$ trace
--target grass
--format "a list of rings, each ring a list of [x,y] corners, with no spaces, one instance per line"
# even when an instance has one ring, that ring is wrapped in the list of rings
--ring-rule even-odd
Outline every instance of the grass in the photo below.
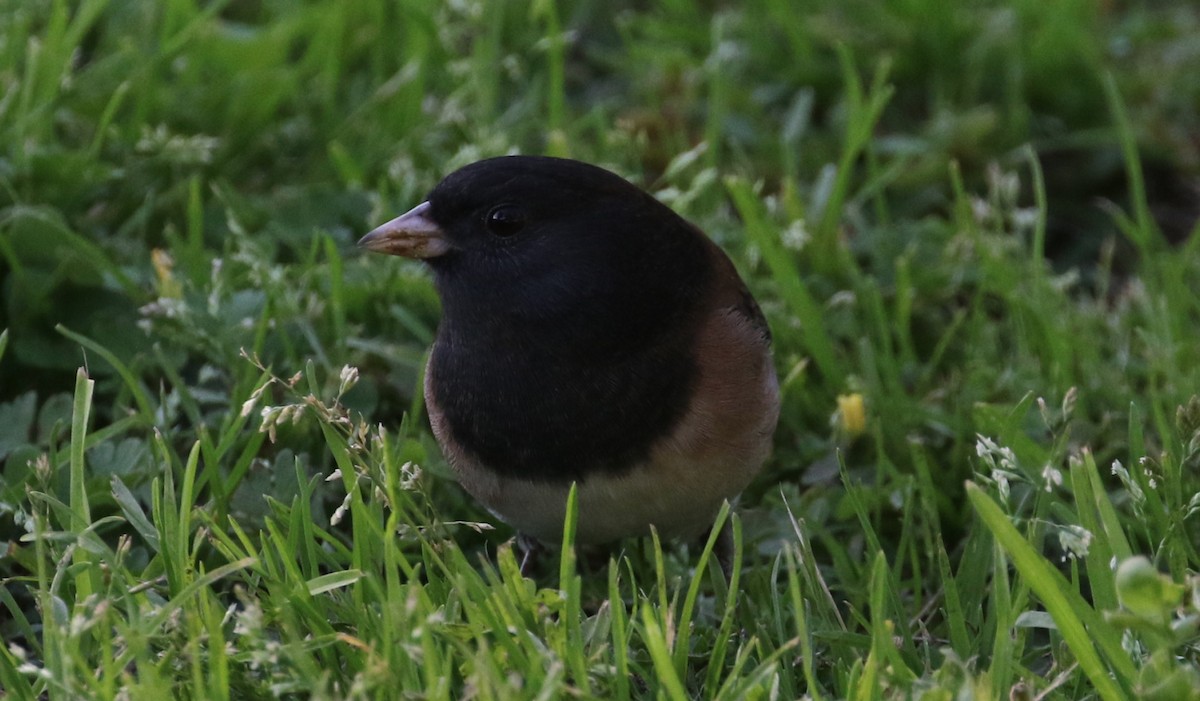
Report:
[[[1200,14],[1191,9],[1077,2],[884,3],[768,0],[743,9],[676,0],[649,9],[640,3],[126,2],[44,0],[10,6],[0,33],[0,460],[0,688],[5,698],[875,698],[1200,699],[1200,296],[1196,201]],[[352,242],[372,225],[413,205],[441,176],[473,159],[513,151],[567,155],[607,165],[643,185],[708,232],[730,252],[770,318],[785,402],[773,458],[731,518],[742,559],[727,583],[705,547],[642,540],[624,543],[604,566],[576,560],[567,527],[562,557],[535,579],[520,577],[509,536],[456,487],[424,421],[419,378],[438,315],[437,298],[419,265],[360,256]]]

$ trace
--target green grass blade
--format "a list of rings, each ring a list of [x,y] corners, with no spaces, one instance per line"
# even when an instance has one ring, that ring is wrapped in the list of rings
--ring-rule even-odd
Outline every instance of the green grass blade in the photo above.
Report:
[[[110,351],[98,343],[80,334],[74,332],[60,324],[55,327],[57,331],[66,337],[95,352],[113,367],[122,379],[132,395],[140,413],[149,423],[153,421],[154,413],[151,403],[143,387],[127,366],[123,363]]]
[[[84,368],[77,370],[72,414],[69,471],[70,510],[72,517],[68,526],[71,531],[81,535],[91,527],[92,520],[87,491],[85,444],[95,382],[88,377]],[[76,579],[76,592],[80,601],[102,590],[101,572],[92,567],[92,557],[83,547],[74,551],[74,562],[86,568],[84,576]]]
[[[724,182],[744,223],[747,236],[763,250],[763,257],[780,289],[781,296],[798,319],[803,330],[804,343],[819,369],[834,387],[840,387],[844,373],[835,353],[833,342],[827,332],[821,308],[804,282],[790,253],[784,249],[775,232],[766,220],[762,205],[749,182],[737,178],[729,178]]]
[[[670,652],[670,644],[651,607],[642,607],[643,640],[649,651],[660,692],[672,701],[688,701],[688,697],[682,681],[677,672]]]
[[[111,482],[113,498],[121,509],[128,521],[145,540],[152,550],[156,552],[160,549],[159,535],[153,524],[146,515],[140,503],[119,476],[114,475]]]
[[[1146,194],[1145,182],[1136,140],[1123,99],[1112,74],[1107,72],[1103,77],[1102,83],[1110,112],[1114,122],[1126,170],[1130,200],[1134,209],[1134,221],[1132,226],[1123,228],[1143,256],[1148,256],[1158,241],[1158,229],[1151,214]]]
[[[1011,558],[1014,565],[1032,591],[1040,598],[1081,667],[1101,698],[1112,701],[1129,697],[1135,672],[1127,654],[1120,648],[1120,636],[1101,621],[1099,617],[1059,573],[1028,544],[997,505],[975,484],[967,482],[968,497],[977,514]],[[1112,669],[1102,661],[1093,642],[1093,636],[1105,651]],[[1087,612],[1087,624],[1081,619],[1080,612]]]

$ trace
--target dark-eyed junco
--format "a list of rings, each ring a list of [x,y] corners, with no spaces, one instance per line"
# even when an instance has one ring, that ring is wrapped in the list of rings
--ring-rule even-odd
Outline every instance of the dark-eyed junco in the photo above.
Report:
[[[432,270],[444,312],[427,368],[424,392],[433,431],[463,487],[502,520],[542,543],[560,540],[569,486],[578,482],[577,543],[600,543],[648,533],[653,524],[664,537],[698,537],[710,526],[723,500],[735,498],[757,474],[768,454],[779,411],[778,385],[770,353],[770,332],[760,310],[727,256],[699,230],[650,195],[609,171],[581,162],[545,157],[510,156],[478,161],[447,176],[419,206],[368,233],[358,244],[370,250],[424,260]]]

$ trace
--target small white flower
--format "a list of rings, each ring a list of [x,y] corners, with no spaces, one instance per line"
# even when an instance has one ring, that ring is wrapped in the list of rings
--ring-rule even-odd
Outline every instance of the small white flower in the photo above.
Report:
[[[355,367],[350,365],[346,365],[341,369],[340,376],[340,384],[338,393],[339,397],[354,386],[359,381],[359,370]]]
[[[1048,464],[1043,468],[1042,477],[1045,483],[1045,490],[1047,493],[1052,492],[1053,488],[1057,486],[1061,486],[1063,482],[1062,472]]]
[[[1122,484],[1129,493],[1135,505],[1143,504],[1145,500],[1145,495],[1141,488],[1131,477],[1128,471],[1119,460],[1114,460],[1111,469],[1111,473],[1119,479]]]
[[[348,493],[339,507],[335,511],[330,520],[331,526],[336,526],[343,520],[349,509],[351,500],[351,494]]]
[[[781,240],[784,246],[793,251],[800,251],[808,244],[811,239],[811,235],[807,228],[806,223],[803,219],[796,219],[781,233]]]
[[[403,490],[410,491],[416,487],[422,475],[422,471],[420,467],[409,460],[402,465],[399,472],[400,480],[399,485]]]
[[[264,385],[255,390],[241,407],[240,417],[244,418],[249,416],[255,406],[260,400],[263,393],[268,385],[264,383]]]
[[[53,675],[47,670],[38,667],[26,661],[18,666],[17,671],[22,674],[27,675],[34,676],[39,678],[48,680],[53,678]]]
[[[1069,525],[1060,528],[1058,532],[1059,541],[1070,559],[1079,559],[1087,556],[1093,537],[1091,532],[1079,526]]]

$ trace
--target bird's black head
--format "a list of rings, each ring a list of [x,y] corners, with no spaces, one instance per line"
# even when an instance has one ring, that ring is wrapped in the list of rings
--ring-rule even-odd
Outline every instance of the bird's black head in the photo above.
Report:
[[[570,248],[604,229],[608,219],[594,220],[595,215],[609,217],[639,209],[666,209],[643,192],[615,174],[598,167],[572,160],[544,157],[509,156],[483,160],[464,167],[443,179],[428,196],[431,217],[442,226],[445,233],[458,251],[483,257],[507,257],[515,253],[530,255],[546,247]],[[613,232],[600,233],[599,238],[613,239]]]
[[[479,458],[492,469],[536,481],[584,478],[596,470],[621,471],[640,461],[683,412],[696,376],[693,339],[715,271],[704,236],[656,199],[609,171],[571,160],[516,156],[483,160],[448,175],[418,207],[371,232],[360,244],[372,250],[424,259],[433,271],[444,311],[430,360],[426,386],[459,448]]]
[[[449,175],[432,190],[424,204],[366,236],[360,245],[379,251],[422,258],[432,267],[443,303],[443,331],[463,341],[478,340],[491,343],[553,344],[559,354],[569,346],[596,351],[619,351],[622,343],[637,345],[648,336],[674,326],[673,314],[702,289],[707,271],[703,242],[680,217],[648,194],[609,171],[577,161],[543,157],[511,156],[478,161]]]

